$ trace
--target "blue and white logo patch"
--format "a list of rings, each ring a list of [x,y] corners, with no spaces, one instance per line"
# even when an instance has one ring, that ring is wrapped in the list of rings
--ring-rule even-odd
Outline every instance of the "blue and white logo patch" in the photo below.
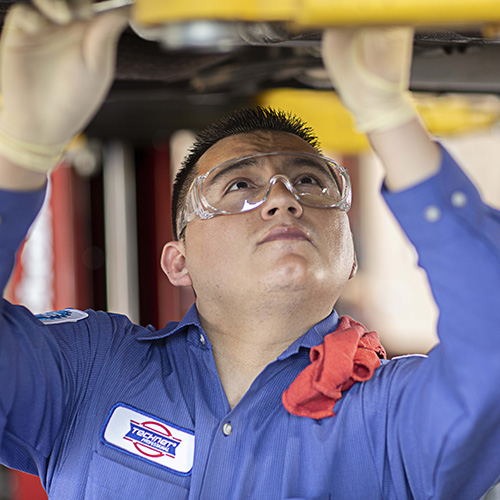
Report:
[[[73,309],[68,308],[63,310],[53,311],[35,315],[41,322],[47,325],[53,325],[57,324],[75,322],[79,321],[88,317],[88,314],[84,311]]]
[[[118,403],[113,407],[101,433],[101,439],[104,444],[133,455],[151,463],[182,475],[190,474],[194,459],[194,433],[174,425],[122,403]]]

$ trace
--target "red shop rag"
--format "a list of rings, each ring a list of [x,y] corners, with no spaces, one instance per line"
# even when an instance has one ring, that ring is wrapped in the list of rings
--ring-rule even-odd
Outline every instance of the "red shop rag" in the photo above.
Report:
[[[314,347],[310,350],[310,358],[311,362],[296,378],[282,396],[282,402],[287,411],[294,415],[319,419],[335,415],[333,408],[335,404],[342,396],[342,392],[347,391],[357,382],[362,382],[370,379],[375,371],[381,364],[380,359],[386,359],[386,353],[379,340],[377,333],[373,331],[368,332],[362,324],[347,316],[342,316],[337,329],[332,333],[326,335],[322,344]]]

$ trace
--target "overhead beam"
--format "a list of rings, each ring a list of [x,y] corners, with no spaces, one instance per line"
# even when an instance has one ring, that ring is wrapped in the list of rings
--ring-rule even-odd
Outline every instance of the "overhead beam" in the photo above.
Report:
[[[421,26],[452,25],[471,25],[495,23],[500,22],[500,2],[496,0],[320,0],[247,0],[242,1],[222,0],[211,2],[203,0],[136,0],[133,17],[139,22],[145,24],[157,24],[205,20],[246,21],[285,21],[303,27],[347,26],[360,25],[383,25],[406,24]]]

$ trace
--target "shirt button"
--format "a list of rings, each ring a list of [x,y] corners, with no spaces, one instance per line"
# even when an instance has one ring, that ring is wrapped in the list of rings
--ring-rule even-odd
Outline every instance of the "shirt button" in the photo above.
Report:
[[[459,208],[464,207],[467,203],[467,196],[461,191],[456,191],[452,193],[451,198],[451,202],[453,206]]]
[[[229,436],[232,432],[232,427],[231,423],[228,422],[223,425],[223,431],[224,435]]]
[[[200,334],[200,341],[202,345],[205,345],[206,344],[206,340],[203,334]]]
[[[424,214],[425,219],[429,222],[437,222],[441,217],[441,210],[436,206],[433,205],[429,206],[425,209]]]

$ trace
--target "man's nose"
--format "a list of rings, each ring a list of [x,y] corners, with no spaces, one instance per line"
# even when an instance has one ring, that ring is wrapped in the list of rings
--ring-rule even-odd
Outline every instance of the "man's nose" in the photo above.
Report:
[[[302,204],[298,201],[290,191],[285,184],[285,179],[278,178],[275,183],[271,187],[267,199],[261,207],[261,211],[263,219],[268,219],[274,216],[280,212],[286,212],[297,218],[301,217],[303,212]]]

